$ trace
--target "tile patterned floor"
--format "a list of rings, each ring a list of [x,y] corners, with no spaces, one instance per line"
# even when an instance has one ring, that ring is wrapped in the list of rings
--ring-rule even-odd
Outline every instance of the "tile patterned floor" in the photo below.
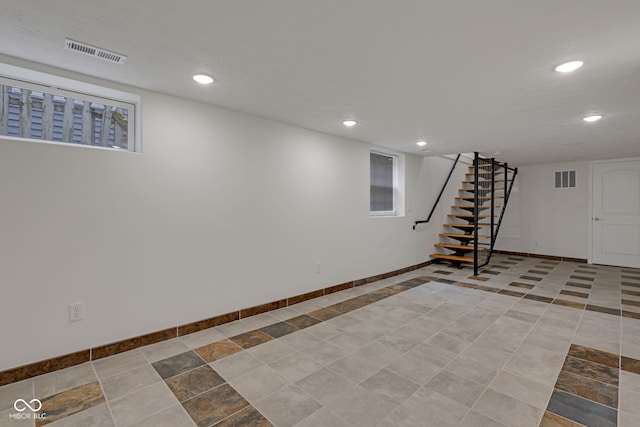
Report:
[[[476,278],[469,270],[436,265],[174,339],[16,383],[0,388],[0,426],[118,426],[190,427],[265,426],[453,426],[639,426],[640,413],[640,270],[498,255]],[[45,417],[17,419],[14,401],[40,399]]]

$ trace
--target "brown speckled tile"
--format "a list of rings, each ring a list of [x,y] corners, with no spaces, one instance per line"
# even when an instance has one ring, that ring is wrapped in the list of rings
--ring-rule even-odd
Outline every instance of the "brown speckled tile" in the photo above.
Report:
[[[619,367],[619,355],[611,353],[574,344],[571,344],[568,355],[574,357],[590,361],[612,367],[617,368]]]
[[[619,309],[615,309],[611,308],[592,305],[587,304],[585,308],[586,310],[604,313],[614,315],[620,316],[621,314],[621,310]]]
[[[536,277],[528,275],[523,275],[519,277],[522,279],[534,281],[540,281],[543,279],[539,277]]]
[[[640,375],[640,360],[635,359],[624,356],[621,356],[621,369],[625,371]]]
[[[619,386],[619,369],[586,360],[576,358],[568,355],[562,369],[567,372],[585,377],[605,383],[615,386]]]
[[[594,277],[586,276],[575,275],[571,275],[570,278],[578,280],[590,281],[594,281]]]
[[[640,307],[640,301],[630,300],[626,299],[622,299],[621,302],[623,305],[636,306]]]
[[[640,319],[640,313],[637,313],[623,310],[622,312],[622,316],[627,318]]]
[[[198,321],[187,324],[182,325],[178,327],[178,335],[181,336],[207,329],[234,321],[239,320],[239,311],[217,316],[211,318]]]
[[[597,381],[562,370],[557,380],[555,387],[556,389],[576,395],[612,408],[617,410],[618,404],[618,388],[614,386]]]
[[[167,385],[181,403],[182,402],[200,394],[223,384],[226,381],[219,375],[208,365],[205,365],[200,367],[165,380]]]
[[[489,279],[488,277],[478,276],[469,276],[468,279],[482,281],[488,281]]]
[[[166,359],[161,360],[152,364],[154,368],[163,379],[169,378],[203,365],[205,362],[197,354],[192,351],[188,351]]]
[[[230,338],[229,339],[236,344],[244,349],[250,348],[255,346],[272,340],[273,338],[265,333],[261,331],[257,330],[253,330]]]
[[[320,320],[325,321],[330,319],[342,315],[339,312],[325,308],[321,309],[319,309],[308,313],[308,315]],[[385,296],[378,294],[381,298],[385,298]]]
[[[564,418],[550,412],[546,411],[540,424],[539,427],[587,427],[582,424],[577,423]]]
[[[224,340],[218,341],[198,348],[194,350],[196,353],[208,363],[215,361],[243,350],[243,349],[231,341],[227,339]]]
[[[640,296],[640,291],[633,291],[622,288],[624,289],[621,290],[622,294],[636,296]]]
[[[535,287],[535,285],[522,283],[518,282],[512,282],[508,285],[510,286],[527,289],[531,289]]]
[[[36,424],[37,427],[43,426],[71,415],[105,402],[105,398],[102,392],[99,382],[96,381],[91,383],[68,390],[48,397],[41,400],[42,406],[39,412],[47,414],[44,420],[39,420]]]
[[[566,286],[577,287],[577,288],[588,289],[592,289],[592,285],[588,284],[584,284],[575,282],[568,281],[567,283],[566,281]]]
[[[298,329],[303,329],[322,322],[316,318],[312,317],[308,315],[301,315],[284,321],[289,324]]]
[[[91,360],[91,350],[84,350],[70,354],[14,368],[0,372],[0,386],[2,386],[40,375],[59,370],[84,363]]]
[[[435,274],[439,274],[448,275],[453,273],[450,271],[441,270],[437,270],[432,272]]]
[[[183,406],[187,412],[196,423],[198,427],[209,427],[249,406],[249,403],[227,383],[197,396],[182,403]]]
[[[620,285],[630,287],[640,288],[640,283],[636,283],[626,282],[624,281],[620,283],[622,284]]]
[[[500,288],[491,287],[489,286],[479,285],[475,287],[477,288],[476,289],[484,291],[496,293],[500,291]]]
[[[451,285],[461,287],[468,288],[475,288],[476,286],[477,285],[461,282],[456,282]]]
[[[227,418],[221,422],[215,425],[215,427],[273,427],[273,425],[260,413],[252,406],[248,406],[239,412]]]
[[[288,323],[283,322],[279,322],[259,329],[259,330],[265,333],[274,338],[278,338],[289,334],[294,332],[298,330],[299,328]]]
[[[617,411],[611,408],[577,396],[572,394],[556,390],[552,395],[547,408],[548,411],[587,426],[612,427],[617,427]]]
[[[528,294],[523,298],[540,302],[549,303],[553,302],[553,298],[547,297],[532,294]]]
[[[134,349],[156,343],[178,337],[177,336],[177,328],[174,327],[137,337],[132,338],[101,346],[96,348],[92,348],[91,353],[91,359],[95,360],[117,354]]]
[[[549,273],[548,271],[538,270],[528,270],[528,273],[534,274],[538,274],[545,275]]]
[[[579,309],[583,309],[585,308],[585,304],[576,302],[559,299],[554,299],[553,304],[565,306]]]
[[[561,290],[559,294],[566,295],[582,298],[588,298],[589,296],[589,294],[585,293],[567,290]]]
[[[498,292],[500,294],[507,295],[520,298],[524,296],[525,294],[525,293],[513,291],[511,290],[503,289]]]

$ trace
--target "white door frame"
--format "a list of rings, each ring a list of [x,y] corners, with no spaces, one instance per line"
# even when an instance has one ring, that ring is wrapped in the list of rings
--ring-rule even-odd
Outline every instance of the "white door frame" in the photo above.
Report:
[[[589,163],[588,198],[588,236],[588,264],[593,264],[593,219],[593,168],[595,164],[634,161],[640,161],[640,157],[631,157],[629,158],[607,159],[603,160],[591,161]]]

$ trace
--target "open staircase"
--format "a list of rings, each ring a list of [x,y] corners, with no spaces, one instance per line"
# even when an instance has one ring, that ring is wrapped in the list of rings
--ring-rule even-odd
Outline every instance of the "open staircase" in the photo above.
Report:
[[[452,212],[448,216],[448,223],[444,224],[446,232],[440,234],[443,241],[434,245],[439,252],[430,255],[433,259],[450,262],[455,266],[460,267],[464,264],[470,264],[474,266],[474,275],[478,275],[478,269],[489,263],[491,255],[518,169],[510,167],[505,163],[501,163],[493,159],[482,158],[475,152],[473,164],[469,168],[459,190],[460,196],[456,198],[455,205],[451,206]]]

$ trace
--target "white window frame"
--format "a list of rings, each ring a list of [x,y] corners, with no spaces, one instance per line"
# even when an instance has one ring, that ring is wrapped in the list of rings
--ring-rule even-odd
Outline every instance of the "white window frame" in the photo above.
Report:
[[[370,211],[370,201],[369,204],[369,215],[373,218],[396,217],[401,217],[405,215],[404,202],[404,179],[405,163],[404,154],[380,147],[376,147],[369,150],[369,160],[370,158],[370,154],[375,154],[385,156],[392,158],[393,176],[393,211]],[[369,177],[369,196],[370,194],[371,182]],[[371,166],[370,159],[369,161],[369,169]]]
[[[0,140],[9,140],[41,143],[66,146],[80,147],[103,150],[126,152],[142,152],[141,119],[140,115],[141,99],[139,95],[80,81],[54,75],[7,64],[0,63],[0,84],[73,98],[79,100],[99,103],[128,109],[128,131],[129,139],[126,150],[113,148],[29,138],[0,135]]]

